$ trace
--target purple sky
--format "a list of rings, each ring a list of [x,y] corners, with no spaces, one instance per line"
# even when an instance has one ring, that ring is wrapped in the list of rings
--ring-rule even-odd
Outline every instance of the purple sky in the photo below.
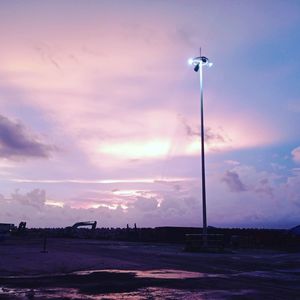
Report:
[[[99,226],[124,226],[135,223],[139,226],[202,226],[201,200],[199,128],[199,97],[198,76],[187,63],[188,58],[198,55],[199,47],[214,63],[213,68],[204,70],[207,167],[207,190],[208,224],[213,226],[278,227],[288,228],[300,223],[300,95],[300,1],[125,1],[63,0],[31,1],[6,0],[0,3],[0,197],[0,222],[28,221],[28,226],[66,226],[78,221],[97,220]]]

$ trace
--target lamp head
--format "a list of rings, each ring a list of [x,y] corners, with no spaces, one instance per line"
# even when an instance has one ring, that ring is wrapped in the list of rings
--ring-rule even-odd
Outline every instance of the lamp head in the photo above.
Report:
[[[210,67],[214,64],[206,57],[204,56],[200,56],[195,58],[190,58],[188,61],[189,64],[194,66],[194,71],[197,72],[198,72],[200,64],[202,65],[200,66],[205,66]]]
[[[194,67],[194,71],[197,72],[198,72],[199,68],[199,64],[196,64]]]

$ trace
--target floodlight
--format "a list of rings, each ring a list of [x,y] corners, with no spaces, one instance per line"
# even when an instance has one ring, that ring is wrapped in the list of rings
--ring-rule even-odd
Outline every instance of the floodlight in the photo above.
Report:
[[[188,64],[191,65],[193,64],[193,58],[189,58],[188,60]]]

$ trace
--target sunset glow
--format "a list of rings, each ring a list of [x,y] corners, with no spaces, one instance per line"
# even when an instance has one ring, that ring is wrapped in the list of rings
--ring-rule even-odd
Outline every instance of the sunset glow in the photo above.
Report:
[[[0,136],[1,222],[27,221],[30,226],[70,225],[76,218],[98,220],[101,226],[120,226],[137,222],[144,226],[176,225],[201,226],[200,119],[199,77],[187,63],[188,58],[198,56],[201,45],[203,54],[210,58],[215,66],[204,70],[205,145],[207,169],[209,224],[219,226],[243,226],[288,227],[298,222],[300,177],[298,172],[300,160],[299,113],[299,45],[300,8],[297,2],[277,1],[271,4],[267,1],[234,2],[202,1],[88,1],[17,1],[13,0],[0,3],[0,32],[2,41],[0,49]]]

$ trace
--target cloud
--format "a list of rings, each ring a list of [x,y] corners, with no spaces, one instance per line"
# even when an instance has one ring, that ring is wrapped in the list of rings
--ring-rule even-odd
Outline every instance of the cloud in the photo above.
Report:
[[[200,129],[198,128],[192,128],[192,127],[183,116],[179,114],[178,117],[179,120],[183,126],[185,131],[185,133],[188,137],[199,136],[200,136]]]
[[[236,166],[240,165],[240,162],[235,160],[225,160],[224,162],[229,165]]]
[[[296,6],[284,3],[278,3],[265,13],[267,4],[237,5],[229,5],[224,2],[224,9],[216,9],[216,4],[210,4],[205,11],[200,9],[201,3],[190,6],[178,1],[150,6],[129,4],[124,4],[125,9],[117,10],[111,5],[98,4],[91,10],[87,10],[84,3],[75,7],[74,14],[66,14],[69,5],[62,5],[58,11],[51,3],[33,10],[31,4],[16,12],[14,5],[9,5],[5,11],[19,13],[18,18],[9,18],[10,12],[2,18],[3,24],[0,29],[3,39],[0,51],[1,63],[1,110],[3,114],[23,111],[20,116],[27,126],[31,124],[48,132],[54,140],[66,150],[54,164],[47,160],[30,162],[24,166],[14,168],[10,176],[3,174],[3,178],[18,178],[13,182],[2,181],[1,191],[6,192],[11,187],[48,188],[52,197],[63,202],[75,196],[84,207],[87,201],[80,193],[83,188],[104,189],[116,184],[119,189],[150,189],[155,186],[154,190],[167,190],[167,185],[156,188],[159,184],[150,179],[133,181],[128,178],[161,178],[161,173],[174,177],[197,176],[200,145],[199,136],[199,102],[198,77],[185,64],[186,58],[196,50],[199,39],[205,41],[205,50],[217,67],[207,73],[207,87],[205,91],[206,149],[235,150],[265,145],[278,141],[282,142],[292,124],[285,119],[293,115],[296,124],[297,115],[281,112],[280,98],[276,97],[279,77],[288,99],[295,93],[291,88],[294,67],[289,74],[281,71],[298,59],[292,59],[282,68],[267,63],[275,60],[267,53],[261,53],[265,40],[270,44],[278,44],[273,32],[279,29],[283,36],[291,37],[288,30],[299,27]],[[277,189],[276,182],[255,170],[231,169],[240,165],[232,162],[225,168],[233,172],[223,179],[228,183],[218,185],[219,177],[223,175],[223,170],[218,169],[212,189],[208,189],[208,198],[215,195],[217,186],[221,189],[217,204],[209,206],[212,212],[220,207],[221,198],[227,206],[219,210],[227,217],[240,206],[244,209],[246,201],[267,198],[267,181],[258,181],[267,177],[276,197]],[[153,219],[153,224],[188,222],[201,219],[186,215],[184,221],[182,214],[185,201],[193,205],[192,195],[177,196],[185,190],[183,183],[170,184],[170,195],[164,195],[164,199],[169,197],[158,211],[164,217]],[[44,143],[26,133],[24,127],[17,145],[0,140],[0,157],[47,157],[51,151]],[[103,206],[98,208],[100,219],[103,214],[111,216],[111,225],[116,226],[122,222],[122,213],[104,208],[118,206],[109,195],[103,195]],[[85,210],[61,209],[66,215],[86,217]],[[247,187],[247,193],[231,193],[227,187],[229,183],[237,190]],[[213,172],[215,161],[219,155],[211,155],[208,160],[209,168]],[[243,162],[244,154],[233,152],[231,158]],[[188,121],[183,126],[176,116],[182,113]],[[138,216],[142,221],[143,213],[136,207],[130,207]],[[247,220],[249,210],[234,214]],[[255,67],[251,59],[253,53],[259,53]],[[274,57],[280,52],[287,53],[283,48],[275,47]],[[294,46],[292,37],[290,42],[279,43],[285,47]],[[27,38],[20,38],[19,28],[23,28]],[[255,215],[260,206],[252,204]],[[195,200],[199,198],[200,189],[194,193]],[[274,210],[274,204],[270,201],[270,215]],[[44,26],[40,26],[40,20],[33,15],[41,16]],[[281,118],[274,124],[274,117],[280,114]],[[232,174],[238,173],[239,185]],[[249,155],[250,161],[256,157],[254,152]],[[108,178],[113,180],[103,180],[98,184],[98,179]],[[5,34],[5,28],[9,28],[10,35]],[[293,56],[300,51],[294,48]],[[155,17],[156,22],[147,22]],[[225,26],[228,34],[222,33]],[[79,196],[73,189],[80,190]],[[122,44],[122,58],[119,48]],[[235,60],[235,68],[230,67]],[[260,168],[265,166],[261,161]]]
[[[240,192],[247,191],[247,189],[246,187],[241,180],[238,174],[234,171],[226,171],[225,175],[223,176],[222,181],[226,183],[230,190],[230,191],[235,192]]]
[[[11,120],[4,116],[0,115],[0,157],[5,158],[26,158],[31,157],[44,158],[48,158],[51,152],[55,150],[56,148],[52,146],[44,144],[36,137],[30,133],[28,129],[23,126],[20,122],[16,122]]]
[[[38,45],[34,46],[34,48],[40,56],[43,62],[48,63],[49,63],[54,66],[54,67],[60,71],[61,71],[61,67],[59,63],[58,64],[58,60],[54,54],[54,52],[50,45],[46,44],[48,43],[40,42]]]
[[[258,184],[255,188],[255,192],[268,195],[268,196],[273,197],[273,189],[270,185],[269,180],[266,178],[262,179],[261,179]]]
[[[205,126],[205,131],[204,136],[206,145],[211,149],[216,149],[220,147],[229,146],[231,140],[220,126],[218,129],[213,128],[209,126]],[[184,130],[186,136],[191,138],[195,137],[199,138],[201,134],[200,132],[200,128],[191,126],[183,116],[179,114],[178,117],[179,120],[183,126]]]
[[[21,204],[27,206],[31,206],[39,210],[41,210],[45,204],[46,200],[46,194],[44,190],[36,189],[32,190],[32,191],[25,194],[21,194],[17,191],[11,195],[13,201],[16,201]]]
[[[79,192],[74,185],[72,189],[77,198],[63,197],[50,191],[47,197],[44,188],[35,189],[24,192],[15,191],[10,197],[0,196],[1,211],[0,218],[3,222],[17,223],[21,221],[26,221],[29,227],[64,227],[82,220],[96,220],[100,227],[124,227],[128,224],[136,223],[140,226],[148,227],[163,226],[201,226],[202,207],[201,202],[201,188],[200,181],[188,181],[180,183],[180,190],[175,190],[172,181],[168,185],[155,182],[149,183],[143,183],[139,190],[131,190],[130,183],[117,183],[103,190],[99,187]],[[227,185],[216,184],[212,177],[208,175],[207,188],[208,192],[209,224],[215,226],[226,226],[291,227],[298,222],[300,203],[299,192],[300,172],[288,177],[278,182],[273,173],[261,172],[254,168],[243,166],[238,166],[238,170],[230,170],[225,173],[223,180]],[[246,193],[239,193],[246,190]]]
[[[137,197],[137,199],[134,203],[134,207],[138,209],[138,210],[145,211],[152,211],[156,209],[157,209],[158,203],[157,199],[153,198]]]
[[[293,159],[296,163],[300,163],[300,146],[296,148],[294,150],[293,149],[291,153],[293,158]]]

